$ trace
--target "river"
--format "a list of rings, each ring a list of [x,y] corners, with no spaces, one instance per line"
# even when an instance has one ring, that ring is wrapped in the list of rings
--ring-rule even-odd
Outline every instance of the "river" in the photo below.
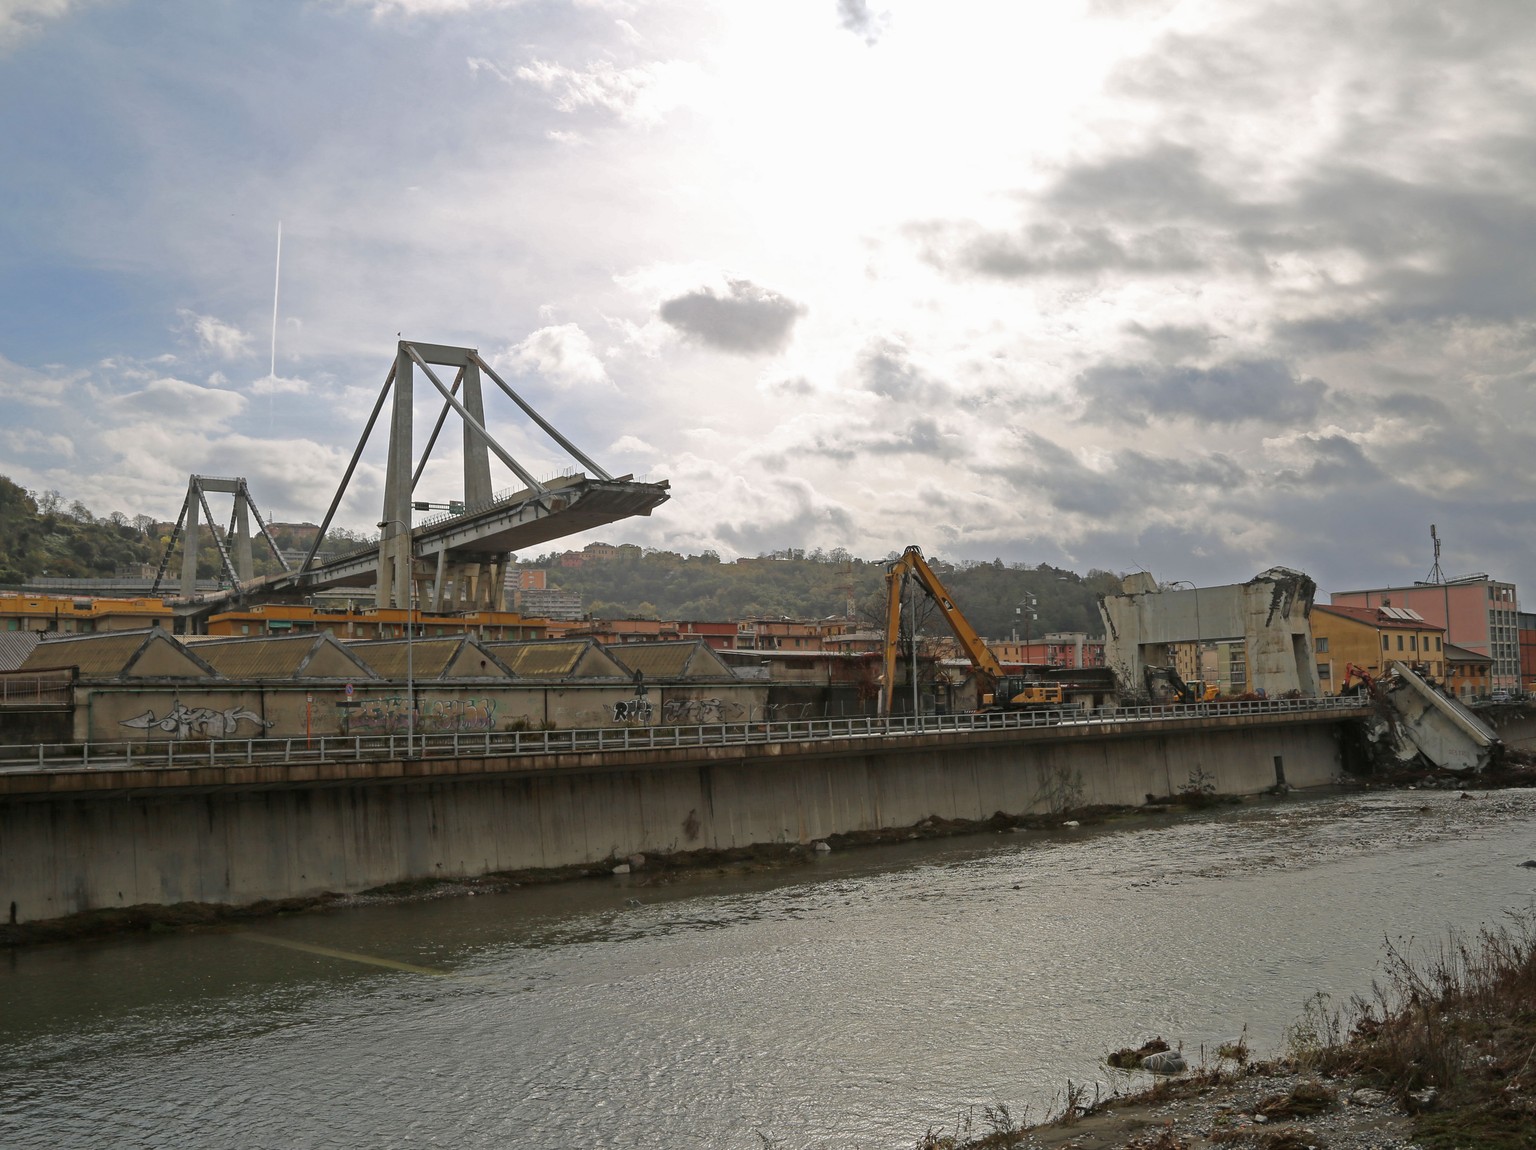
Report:
[[[1536,871],[1517,864],[1536,855],[1536,792],[1416,791],[1295,798],[1090,827],[923,842],[827,854],[805,868],[751,875],[694,875],[667,885],[647,885],[644,874],[467,897],[349,908],[214,933],[158,935],[20,950],[0,955],[0,1145],[8,1147],[453,1147],[910,1148],[930,1125],[952,1128],[964,1109],[1000,1103],[1034,1119],[1059,1103],[1066,1081],[1110,1083],[1105,1053],[1159,1034],[1193,1056],[1245,1031],[1256,1054],[1272,1054],[1314,991],[1342,1000],[1369,991],[1389,938],[1435,948],[1450,930],[1470,932],[1533,905]]]

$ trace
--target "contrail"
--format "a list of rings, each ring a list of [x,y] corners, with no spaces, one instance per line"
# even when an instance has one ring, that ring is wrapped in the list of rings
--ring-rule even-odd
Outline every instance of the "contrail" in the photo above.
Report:
[[[276,260],[274,278],[274,298],[271,339],[271,364],[269,370],[269,380],[272,386],[269,390],[269,432],[274,424],[276,338],[277,332],[281,258],[282,223],[278,220]]]
[[[274,286],[274,298],[271,343],[271,366],[269,372],[269,377],[275,379],[276,340],[278,316],[278,302],[280,279],[282,224],[279,219],[277,233],[277,241],[276,262]]]

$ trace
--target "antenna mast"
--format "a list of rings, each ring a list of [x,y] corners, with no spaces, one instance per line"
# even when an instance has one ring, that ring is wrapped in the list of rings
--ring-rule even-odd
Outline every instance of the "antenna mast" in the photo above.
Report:
[[[1433,566],[1425,582],[1432,584],[1444,584],[1446,581],[1440,564],[1441,548],[1441,542],[1437,534],[1436,525],[1431,524],[1430,533],[1433,544]]]

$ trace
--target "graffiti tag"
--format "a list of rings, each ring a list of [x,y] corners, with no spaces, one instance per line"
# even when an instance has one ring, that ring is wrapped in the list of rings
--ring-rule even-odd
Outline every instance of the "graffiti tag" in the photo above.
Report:
[[[618,722],[650,722],[653,712],[652,704],[647,700],[641,699],[615,701],[612,705],[613,709],[613,721]]]
[[[698,724],[721,723],[741,716],[745,709],[740,703],[728,702],[719,698],[705,699],[670,699],[664,706],[664,721],[670,724]]]
[[[221,709],[201,707],[188,707],[178,700],[169,712],[157,718],[153,710],[146,711],[142,715],[121,721],[120,726],[145,730],[158,729],[180,739],[193,735],[210,738],[227,737],[235,734],[241,721],[250,721],[263,731],[273,726],[274,722],[244,708],[236,707]]]

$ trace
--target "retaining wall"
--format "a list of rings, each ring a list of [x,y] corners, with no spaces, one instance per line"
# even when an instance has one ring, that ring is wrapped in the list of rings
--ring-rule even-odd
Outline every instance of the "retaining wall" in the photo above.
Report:
[[[429,760],[324,766],[72,772],[0,777],[0,910],[25,923],[100,908],[193,901],[233,904],[327,892],[355,892],[390,882],[592,862],[634,853],[812,840],[841,832],[911,825],[931,815],[967,820],[1096,804],[1136,805],[1201,781],[1226,794],[1255,794],[1275,784],[1277,755],[1290,785],[1304,787],[1332,783],[1339,773],[1336,722],[1211,722],[1135,737],[1099,735],[1085,730],[880,738],[525,759]]]

